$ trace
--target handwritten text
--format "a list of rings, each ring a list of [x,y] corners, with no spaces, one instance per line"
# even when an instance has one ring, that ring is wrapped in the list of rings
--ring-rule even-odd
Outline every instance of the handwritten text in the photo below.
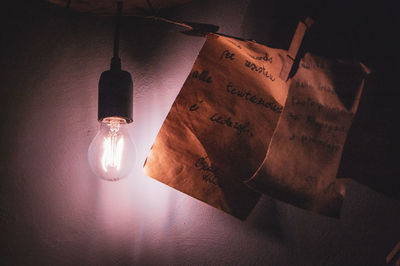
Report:
[[[208,75],[210,74],[209,71],[205,70],[203,70],[200,74],[197,70],[195,71],[191,74],[192,79],[193,78],[196,78],[202,81],[207,83],[211,83],[212,81],[212,77]]]
[[[253,135],[250,131],[249,127],[250,123],[248,122],[247,122],[243,124],[238,122],[232,121],[231,117],[224,117],[220,115],[217,112],[210,117],[210,121],[220,124],[233,129],[236,131],[237,135],[241,135],[243,133],[247,134],[249,136],[253,136]]]
[[[267,71],[264,66],[258,66],[254,63],[251,62],[247,60],[245,62],[245,66],[249,68],[251,70],[261,74],[268,78],[272,81],[275,81],[275,79],[272,74]]]
[[[226,91],[232,95],[234,95],[252,103],[256,105],[262,106],[271,110],[277,113],[281,113],[283,108],[281,105],[273,101],[267,101],[260,97],[254,94],[248,90],[241,88],[234,87],[232,83],[228,83],[226,87]]]
[[[218,168],[211,166],[207,161],[208,157],[200,157],[195,163],[195,168],[198,170],[203,172],[202,179],[204,181],[207,183],[211,183],[212,184],[220,187],[223,188],[219,182],[217,177],[216,174],[218,172]]]

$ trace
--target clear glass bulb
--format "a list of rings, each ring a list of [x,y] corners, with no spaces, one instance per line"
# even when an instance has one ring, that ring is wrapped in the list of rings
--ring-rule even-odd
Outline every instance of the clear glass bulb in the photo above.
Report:
[[[125,119],[117,117],[109,117],[102,120],[99,131],[91,143],[88,150],[88,158],[89,164],[93,172],[100,178],[110,181],[117,181],[129,175],[135,164],[136,156],[136,151],[134,143],[130,140],[128,129],[127,131],[128,124]]]

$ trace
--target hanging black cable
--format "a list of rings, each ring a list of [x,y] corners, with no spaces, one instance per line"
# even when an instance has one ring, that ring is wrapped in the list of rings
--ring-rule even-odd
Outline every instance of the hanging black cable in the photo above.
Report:
[[[117,6],[116,22],[114,36],[114,57],[119,57],[119,46],[120,24],[122,9],[122,1],[118,1],[117,4],[118,8]]]
[[[122,1],[118,1],[117,4],[117,9],[115,26],[114,37],[114,42],[113,57],[111,63],[111,70],[121,70],[121,62],[119,56],[119,44],[121,16],[122,12]]]
[[[114,35],[114,43],[113,56],[111,60],[111,65],[110,70],[103,72],[100,78],[99,83],[98,114],[98,120],[101,121],[106,118],[111,117],[116,117],[123,118],[128,123],[132,122],[133,98],[133,88],[132,79],[130,73],[121,69],[121,61],[119,57],[119,47],[120,23],[122,11],[122,1],[118,1],[115,30]]]

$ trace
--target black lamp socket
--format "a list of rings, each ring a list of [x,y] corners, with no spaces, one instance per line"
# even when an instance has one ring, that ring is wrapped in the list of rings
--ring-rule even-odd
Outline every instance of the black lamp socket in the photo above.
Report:
[[[98,120],[101,121],[108,117],[119,117],[125,119],[127,123],[131,123],[133,120],[133,82],[130,73],[121,69],[120,59],[114,57],[111,62],[111,69],[103,72],[100,77],[98,89]]]

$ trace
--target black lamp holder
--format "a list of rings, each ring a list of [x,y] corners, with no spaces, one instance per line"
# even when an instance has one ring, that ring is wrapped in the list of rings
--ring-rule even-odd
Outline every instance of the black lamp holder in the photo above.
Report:
[[[114,38],[114,52],[111,61],[110,70],[104,71],[101,75],[98,87],[98,120],[101,121],[106,118],[111,117],[117,117],[125,119],[127,123],[131,123],[133,121],[132,117],[133,109],[133,82],[130,73],[121,69],[121,61],[119,57],[119,32],[122,9],[122,1],[118,1],[117,4],[118,5],[116,19],[116,24]]]

